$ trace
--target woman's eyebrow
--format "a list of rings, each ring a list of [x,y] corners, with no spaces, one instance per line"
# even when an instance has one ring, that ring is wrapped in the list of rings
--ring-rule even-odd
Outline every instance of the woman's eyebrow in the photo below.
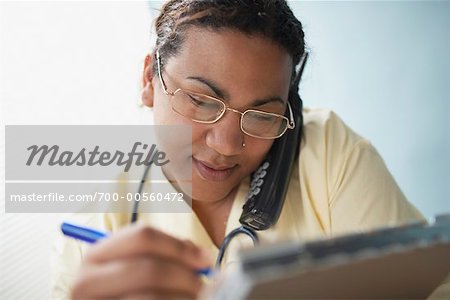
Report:
[[[229,94],[225,91],[217,86],[217,84],[216,84],[210,80],[206,79],[202,77],[194,76],[190,76],[186,78],[198,81],[208,86],[215,94],[218,98],[225,100],[229,99]],[[271,102],[278,102],[283,105],[285,105],[285,101],[284,100],[277,96],[267,98],[263,99],[257,99],[252,102],[250,106],[261,106]]]
[[[196,80],[208,86],[216,95],[218,97],[225,100],[226,99],[230,98],[229,97],[228,93],[227,93],[221,89],[213,82],[209,80],[202,77],[194,76],[190,76],[186,78]]]
[[[283,106],[285,105],[285,101],[280,98],[281,97],[273,96],[275,97],[271,97],[263,99],[258,99],[254,100],[251,106],[260,106],[264,105],[268,103],[275,102],[277,102],[283,105]]]

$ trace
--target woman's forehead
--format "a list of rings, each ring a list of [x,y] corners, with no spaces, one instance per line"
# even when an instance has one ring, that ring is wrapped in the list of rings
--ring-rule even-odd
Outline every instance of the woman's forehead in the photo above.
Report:
[[[225,86],[241,84],[250,89],[259,89],[286,94],[288,89],[292,70],[292,58],[286,50],[268,38],[257,35],[249,35],[233,30],[223,30],[215,31],[202,28],[193,28],[188,30],[178,53],[169,59],[166,66],[166,70],[173,75],[180,77],[193,76],[204,76],[219,81]]]
[[[200,27],[192,27],[186,31],[185,36],[179,52],[179,56],[184,56],[190,59],[201,56],[203,58],[216,58],[219,62],[227,59],[231,61],[247,61],[251,62],[262,59],[266,60],[266,64],[281,65],[281,66],[288,65],[292,69],[292,59],[288,52],[275,42],[268,38],[258,34],[250,35],[237,30],[227,29],[214,30]]]

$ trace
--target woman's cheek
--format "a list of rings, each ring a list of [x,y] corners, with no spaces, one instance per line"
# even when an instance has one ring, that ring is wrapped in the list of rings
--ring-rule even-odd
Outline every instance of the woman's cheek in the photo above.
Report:
[[[251,138],[250,140],[246,141],[246,143],[245,152],[247,156],[254,157],[258,163],[259,161],[258,166],[266,156],[270,149],[273,144],[273,140],[265,140],[261,139]]]
[[[165,105],[159,101],[155,101],[154,110],[153,108],[154,120],[156,125],[166,125],[171,124],[171,119],[169,115],[170,111],[167,111],[171,108],[166,107],[166,105]]]

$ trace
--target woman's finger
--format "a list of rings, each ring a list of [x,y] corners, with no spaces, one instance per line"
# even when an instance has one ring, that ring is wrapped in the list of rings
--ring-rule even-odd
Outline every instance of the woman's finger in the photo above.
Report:
[[[74,299],[95,298],[116,298],[124,295],[140,293],[144,294],[149,293],[153,295],[159,294],[174,295],[190,298],[195,297],[199,292],[202,286],[202,282],[199,276],[193,272],[191,268],[182,265],[169,260],[158,260],[154,258],[146,256],[142,256],[137,258],[113,261],[103,264],[89,265],[81,270],[80,275],[73,288],[72,295]]]
[[[125,258],[140,255],[151,255],[169,260],[173,260],[195,269],[209,267],[212,263],[212,259],[209,253],[190,242],[180,240],[159,231],[150,227],[138,226],[131,226],[114,234],[113,236],[104,240],[93,246],[86,257],[86,261],[92,263],[99,263],[117,259]]]
[[[190,297],[186,297],[185,295],[176,294],[176,293],[172,294],[168,293],[163,294],[159,293],[137,293],[135,294],[134,294],[119,298],[121,300],[162,300],[160,299],[169,300],[176,300],[191,299],[195,299],[195,296],[194,298]]]

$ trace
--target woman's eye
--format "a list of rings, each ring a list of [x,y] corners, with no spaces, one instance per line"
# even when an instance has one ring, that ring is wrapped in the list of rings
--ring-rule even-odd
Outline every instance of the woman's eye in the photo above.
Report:
[[[190,95],[188,95],[190,99],[190,100],[194,105],[198,106],[202,106],[206,103],[205,102],[195,98],[196,97],[194,97]]]
[[[258,115],[253,115],[253,116],[256,121],[263,122],[271,122],[276,118],[273,116],[262,114],[256,114]]]
[[[217,108],[217,105],[214,103],[209,102],[205,101],[202,100],[195,97],[191,95],[188,95],[190,100],[192,104],[198,107],[203,108],[209,109],[213,109]]]
[[[199,101],[190,95],[187,95],[191,103],[197,106],[200,106],[201,105],[201,101]]]

